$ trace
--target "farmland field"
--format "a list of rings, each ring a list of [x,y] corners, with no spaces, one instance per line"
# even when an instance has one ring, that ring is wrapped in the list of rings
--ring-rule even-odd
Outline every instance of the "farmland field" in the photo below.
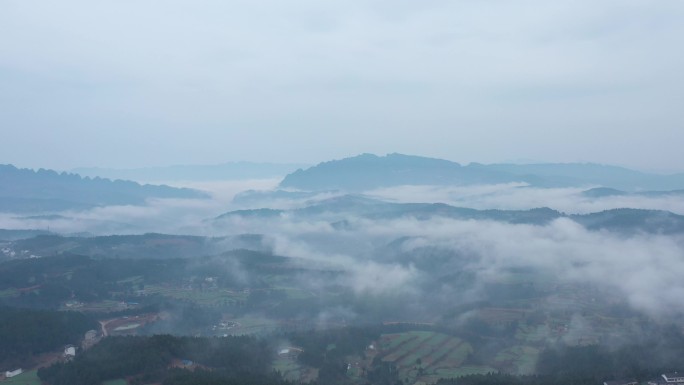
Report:
[[[274,291],[275,290],[281,291],[285,293],[288,299],[310,299],[316,296],[308,290],[301,289],[294,287],[274,287]]]
[[[203,290],[157,285],[149,285],[145,287],[145,292],[149,294],[157,294],[179,300],[184,300],[192,302],[202,306],[214,306],[228,304],[233,304],[239,301],[247,299],[247,295],[242,292],[231,291],[226,289]]]
[[[291,381],[299,381],[302,373],[302,369],[295,359],[287,357],[283,358],[279,357],[273,363],[273,369],[280,373],[284,379]]]
[[[122,379],[118,379],[114,380],[111,380],[103,382],[102,385],[126,385],[128,384],[126,380]]]
[[[272,332],[282,325],[277,321],[272,319],[250,316],[246,316],[230,320],[235,323],[235,326],[227,330],[220,330],[217,335],[227,334],[232,335],[237,335],[260,334]]]
[[[545,341],[550,335],[551,331],[548,325],[544,324],[538,325],[532,325],[520,324],[516,332],[515,337],[520,340],[531,343],[541,343]]]
[[[272,364],[273,369],[281,374],[284,379],[289,381],[307,383],[316,379],[318,375],[318,370],[312,368],[304,367],[298,363],[296,357],[291,357],[286,356],[282,357],[278,357]]]
[[[414,381],[419,378],[425,382],[434,382],[438,376],[453,378],[473,373],[486,373],[495,370],[488,367],[473,367],[463,366],[464,362],[473,351],[472,345],[458,338],[440,333],[425,331],[412,331],[408,332],[382,335],[378,345],[382,361],[394,364],[398,371],[400,379]]]
[[[126,309],[126,305],[120,301],[110,300],[103,300],[103,301],[88,303],[84,304],[80,309],[81,311],[106,312],[118,311]]]
[[[519,321],[523,319],[529,310],[524,309],[508,308],[481,308],[478,312],[478,316],[485,322],[492,325],[507,324],[515,321]]]
[[[521,375],[534,373],[539,353],[539,349],[528,346],[515,346],[503,350],[498,353],[495,358],[497,365],[507,369],[506,371]]]
[[[0,290],[0,298],[4,298],[15,297],[19,296],[19,292],[15,289],[11,288],[10,289],[2,290]]]
[[[135,284],[139,284],[144,283],[144,277],[139,275],[137,276],[128,277],[128,278],[117,281],[118,284],[128,283]]]

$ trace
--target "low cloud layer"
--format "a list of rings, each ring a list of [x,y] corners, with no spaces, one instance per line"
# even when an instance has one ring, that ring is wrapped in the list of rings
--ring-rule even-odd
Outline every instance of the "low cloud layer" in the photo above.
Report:
[[[533,188],[521,183],[458,187],[428,186],[404,186],[367,191],[368,195],[397,202],[407,203],[416,202],[446,203],[454,206],[481,209],[523,210],[541,207],[548,207],[569,214],[584,214],[619,208],[653,209],[670,211],[684,216],[684,195],[672,195],[654,196],[632,195],[593,197],[583,195],[591,186],[579,188]]]
[[[71,210],[45,215],[20,215],[0,212],[0,228],[9,229],[28,229],[49,230],[61,234],[78,233],[89,233],[95,235],[124,234],[136,234],[150,232],[199,235],[212,235],[215,230],[204,221],[234,207],[231,203],[235,195],[247,189],[269,189],[277,185],[279,179],[266,179],[218,182],[175,182],[174,186],[192,188],[210,193],[211,199],[150,199],[143,205],[104,206],[86,210]]]
[[[684,258],[684,239],[678,236],[644,235],[624,236],[606,232],[589,231],[569,219],[562,218],[544,226],[512,224],[487,221],[462,221],[446,219],[419,220],[409,219],[386,221],[355,220],[355,230],[336,233],[323,226],[303,226],[283,220],[280,224],[282,230],[271,232],[275,238],[273,250],[278,254],[306,259],[346,269],[353,278],[346,282],[357,293],[369,292],[378,294],[402,291],[415,293],[421,280],[430,280],[429,272],[395,259],[386,249],[371,247],[389,243],[401,237],[409,237],[409,241],[402,243],[400,252],[420,256],[422,248],[434,248],[446,251],[452,260],[441,261],[441,269],[460,268],[475,275],[475,289],[482,284],[501,281],[513,269],[530,269],[553,280],[558,284],[588,285],[615,294],[616,300],[624,300],[635,309],[657,318],[683,315],[684,311],[681,299],[684,294]],[[339,243],[352,242],[358,246],[358,254],[352,246],[347,248],[347,253],[335,253],[327,240],[336,236]],[[464,294],[447,290],[455,303],[478,299],[468,292],[468,298],[463,298]],[[431,293],[420,293],[429,298]]]
[[[0,228],[48,228],[57,232],[128,233],[159,232],[204,235],[236,235],[252,233],[264,235],[263,247],[276,254],[295,258],[308,267],[315,266],[344,273],[328,281],[307,276],[301,284],[313,291],[325,287],[339,286],[350,289],[355,295],[399,299],[410,302],[412,308],[421,309],[425,317],[434,316],[424,311],[427,305],[451,306],[486,299],[487,285],[505,281],[512,271],[529,270],[555,285],[576,285],[595,288],[601,293],[610,293],[608,302],[625,303],[634,309],[655,318],[684,315],[684,257],[684,237],[680,235],[619,234],[606,231],[591,231],[567,218],[557,219],[545,225],[513,224],[493,221],[459,220],[436,217],[426,218],[371,219],[342,213],[345,223],[342,227],[334,225],[328,217],[298,217],[287,212],[269,217],[231,216],[219,221],[211,220],[219,214],[238,207],[230,200],[239,189],[225,186],[216,190],[212,200],[155,200],[142,207],[126,206],[105,207],[82,212],[67,212],[53,218],[19,218],[5,214],[0,217]],[[516,185],[500,185],[465,188],[405,187],[373,191],[371,195],[402,202],[446,202],[454,205],[481,208],[520,209],[544,206],[567,212],[591,212],[617,207],[684,210],[684,201],[675,197],[652,198],[639,196],[592,198],[583,197],[580,189],[533,189]],[[303,200],[284,201],[277,205],[295,207],[305,204]]]

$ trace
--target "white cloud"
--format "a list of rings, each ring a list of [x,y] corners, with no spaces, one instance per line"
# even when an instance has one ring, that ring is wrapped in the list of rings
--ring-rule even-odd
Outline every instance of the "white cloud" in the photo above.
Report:
[[[526,187],[522,184],[502,184],[496,185],[468,186],[464,187],[452,186],[402,186],[369,191],[368,195],[401,203],[421,202],[430,203],[444,203],[459,207],[464,207],[480,209],[525,210],[534,208],[547,207],[569,214],[584,214],[619,208],[627,208],[661,210],[670,211],[684,216],[684,200],[681,195],[646,196],[632,195],[600,197],[596,198],[585,196],[581,193],[593,186],[588,186],[581,188],[536,188]]]
[[[428,220],[405,218],[393,220],[377,220],[347,216],[349,226],[339,231],[326,220],[299,218],[287,213],[271,218],[234,217],[217,224],[205,221],[225,209],[223,200],[155,200],[143,207],[125,206],[104,207],[82,212],[69,212],[59,219],[21,219],[4,213],[0,220],[0,228],[47,228],[63,232],[86,231],[106,233],[166,232],[208,235],[265,234],[265,246],[277,254],[297,258],[308,267],[320,266],[346,272],[340,278],[327,282],[311,281],[309,285],[344,285],[358,295],[401,295],[415,299],[428,294],[420,292],[421,286],[433,279],[421,264],[424,257],[419,251],[430,247],[443,257],[440,273],[456,273],[448,269],[459,269],[474,273],[477,282],[471,291],[455,293],[447,282],[424,298],[454,302],[475,300],[480,296],[478,283],[490,282],[504,276],[509,268],[522,267],[534,269],[563,283],[594,286],[625,300],[634,308],[655,317],[684,315],[681,299],[684,294],[684,237],[633,233],[629,236],[603,231],[590,231],[570,219],[561,218],[543,226],[472,220],[466,221],[435,217]],[[584,201],[574,189],[530,189],[507,185],[452,189],[408,187],[375,192],[402,200],[459,199],[477,206],[524,208],[534,203],[548,203],[550,207],[588,209],[626,204],[620,197],[615,201],[607,198],[594,202]],[[633,205],[667,205],[668,200],[634,198]],[[397,249],[387,246],[401,237],[405,237]]]

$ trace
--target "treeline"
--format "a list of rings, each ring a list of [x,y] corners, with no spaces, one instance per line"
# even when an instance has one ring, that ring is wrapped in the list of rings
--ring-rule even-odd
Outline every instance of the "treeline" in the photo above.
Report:
[[[617,347],[612,347],[605,345],[598,345],[579,347],[565,347],[547,348],[540,357],[537,366],[537,372],[541,375],[554,376],[559,379],[575,377],[579,374],[587,378],[593,378],[602,381],[607,380],[632,378],[642,381],[650,380],[665,372],[681,371],[684,367],[684,336],[679,328],[674,326],[666,326],[653,325],[633,335],[633,340],[629,342],[623,342]]]
[[[372,341],[378,339],[383,331],[383,325],[370,325],[365,327],[350,327],[335,329],[290,333],[285,335],[288,340],[303,350],[298,356],[298,360],[301,364],[318,369],[318,382],[322,384],[332,384],[347,383],[348,379],[346,375],[349,356],[363,357],[365,350]]]
[[[68,344],[77,344],[84,335],[86,331],[99,328],[98,323],[89,316],[74,312],[61,312],[21,309],[0,306],[0,362],[9,367],[32,361],[31,357],[37,354],[59,350]]]
[[[412,329],[410,325],[368,325],[315,331],[282,333],[270,336],[269,340],[252,337],[201,338],[160,335],[149,337],[109,337],[71,362],[55,365],[39,371],[40,379],[52,385],[81,385],[99,383],[108,379],[127,378],[134,383],[160,382],[166,385],[203,384],[277,384],[285,382],[270,368],[277,351],[284,343],[303,349],[297,358],[302,365],[318,369],[318,384],[348,384],[347,365],[350,359],[363,359],[369,343],[379,338],[381,334]],[[549,384],[568,385],[599,384],[606,380],[633,379],[644,381],[655,378],[664,372],[681,371],[684,366],[684,336],[678,327],[652,325],[636,333],[632,340],[610,348],[606,346],[552,346],[543,351],[537,365],[537,376],[518,376],[503,374],[476,375],[440,381],[440,385],[536,385]],[[377,357],[369,369],[361,375],[368,384],[393,385],[399,381],[396,368]],[[193,366],[194,371],[172,367],[173,360],[190,360],[200,366]]]
[[[284,381],[277,373],[261,374],[245,373],[238,377],[222,370],[214,370],[212,371],[199,369],[194,371],[174,369],[169,371],[166,378],[163,382],[163,385],[196,385],[200,384],[205,385],[292,385],[292,383]]]
[[[63,302],[72,298],[84,301],[90,301],[109,298],[110,291],[123,291],[133,289],[132,285],[121,285],[116,281],[126,278],[125,273],[133,274],[135,267],[150,269],[136,264],[122,268],[116,265],[127,265],[119,262],[113,263],[96,261],[86,256],[76,255],[60,255],[60,256],[32,259],[14,260],[0,264],[0,290],[13,288],[20,289],[18,297],[8,297],[4,299],[5,303],[10,305],[46,308],[56,308]]]
[[[271,371],[270,366],[275,350],[267,341],[245,336],[241,337],[211,338],[176,337],[168,335],[157,335],[150,337],[110,337],[68,363],[59,363],[38,371],[38,377],[52,385],[89,385],[116,378],[133,377],[139,382],[160,382],[177,385],[196,382],[186,382],[195,375],[182,371],[170,370],[173,360],[189,360],[206,368],[206,372],[197,375],[224,381],[228,379],[252,379],[254,384],[260,384],[277,379]]]
[[[9,165],[0,165],[0,210],[7,212],[31,212],[58,211],[70,209],[80,209],[110,205],[144,204],[148,198],[206,198],[207,194],[198,191],[185,188],[177,188],[161,185],[142,185],[131,181],[113,180],[98,178],[83,178],[76,174],[62,172],[58,173],[52,170],[40,169],[36,171],[29,169],[22,169]]]
[[[135,384],[158,382],[168,385],[203,384],[253,384],[257,385],[276,384],[288,384],[270,367],[283,340],[303,349],[297,359],[304,365],[319,369],[317,384],[345,384],[350,382],[346,372],[349,355],[362,357],[369,343],[379,337],[383,330],[384,326],[357,327],[295,333],[282,333],[266,340],[248,336],[217,338],[176,337],[169,335],[157,335],[150,337],[109,337],[68,363],[59,363],[38,371],[40,379],[52,385],[79,385],[94,384],[113,379],[126,378]],[[380,363],[368,375],[376,384],[394,383],[396,376]],[[193,362],[193,371],[172,366],[173,361],[188,360]]]
[[[144,298],[137,298],[138,293],[148,285],[158,284],[189,285],[198,290],[203,290],[218,287],[240,290],[246,288],[269,288],[268,283],[257,277],[265,272],[292,274],[297,273],[289,270],[279,270],[273,266],[285,261],[284,257],[244,250],[235,250],[221,255],[187,259],[120,259],[116,258],[98,259],[78,254],[63,254],[50,257],[15,260],[0,263],[0,290],[14,289],[18,290],[18,296],[6,296],[0,299],[6,305],[42,308],[55,308],[65,301],[71,299],[87,302],[112,298],[115,293],[118,299],[134,298],[138,301],[144,301]],[[245,305],[260,304],[266,300],[282,300],[283,294],[277,298],[278,293],[272,293],[273,298],[261,298],[258,294],[254,294]],[[41,239],[50,237],[39,237],[30,241],[37,242]],[[211,283],[204,280],[208,277],[214,278]]]
[[[567,378],[560,378],[551,375],[543,376],[536,375],[520,376],[498,373],[492,373],[484,375],[472,375],[461,377],[457,379],[441,379],[435,385],[595,385],[602,384],[603,381],[594,378],[590,376],[585,376],[581,373],[577,373]]]

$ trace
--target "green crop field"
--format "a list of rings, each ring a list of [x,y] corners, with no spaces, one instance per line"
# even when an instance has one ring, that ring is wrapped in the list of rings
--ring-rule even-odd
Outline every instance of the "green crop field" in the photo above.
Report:
[[[279,358],[274,361],[272,365],[274,370],[280,373],[285,380],[292,381],[299,381],[301,377],[301,368],[296,359],[288,358]]]
[[[108,300],[102,300],[104,301],[88,303],[79,309],[85,311],[108,312],[113,311],[122,310],[126,308],[120,301]]]
[[[498,353],[495,358],[495,362],[502,367],[515,374],[534,374],[536,365],[540,352],[538,348],[527,346],[515,346],[503,350]]]
[[[288,299],[309,299],[315,297],[314,294],[309,291],[298,288],[292,287],[274,287],[275,290],[283,291],[286,295]]]
[[[103,382],[102,385],[126,385],[128,384],[126,380],[122,379],[114,379],[116,380],[111,380]]]
[[[430,383],[435,381],[439,376],[452,378],[472,373],[487,373],[495,370],[489,367],[462,366],[473,350],[472,346],[459,338],[440,333],[425,331],[413,331],[401,333],[384,334],[378,343],[381,360],[393,363],[399,372],[400,380],[416,381],[419,377],[421,381]]]
[[[318,375],[318,370],[300,365],[297,361],[297,357],[278,357],[272,364],[273,369],[281,374],[284,379],[289,381],[301,383],[307,383],[315,380]]]
[[[527,314],[528,310],[519,308],[481,308],[478,312],[478,316],[486,323],[495,325],[498,324],[507,324],[511,322],[518,321],[522,320]]]
[[[10,289],[2,290],[0,290],[0,298],[6,298],[15,297],[19,296],[19,292],[15,289],[11,288]]]
[[[412,333],[400,333],[398,334],[389,334],[383,335],[380,343],[380,347],[386,350],[392,350],[411,339],[415,338],[415,335]]]
[[[144,283],[144,277],[142,276],[134,276],[121,280],[117,281],[117,283],[121,284],[124,283],[128,283],[137,284]]]
[[[530,343],[539,343],[543,342],[550,336],[551,332],[549,326],[545,324],[537,325],[532,325],[520,324],[517,331],[516,330],[515,338],[522,341]]]
[[[202,306],[216,306],[235,303],[239,301],[247,299],[247,293],[231,291],[226,289],[201,290],[157,285],[149,285],[145,287],[145,292],[149,294],[157,294],[179,300],[190,301]]]
[[[274,331],[282,325],[278,321],[266,318],[246,316],[230,320],[237,325],[228,330],[218,332],[219,335],[225,334],[234,335],[262,334]]]

